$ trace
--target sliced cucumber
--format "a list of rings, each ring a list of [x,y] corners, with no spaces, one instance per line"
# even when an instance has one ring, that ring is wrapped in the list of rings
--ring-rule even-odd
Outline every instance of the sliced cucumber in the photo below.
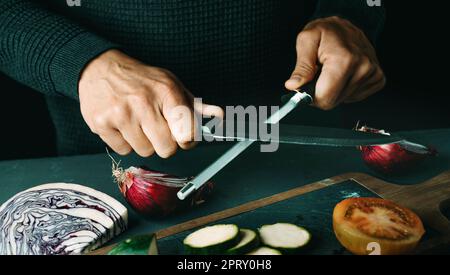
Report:
[[[205,227],[194,232],[189,235],[185,238],[183,242],[185,249],[188,254],[199,255],[207,255],[224,254],[230,248],[234,246],[240,241],[239,230],[238,226],[233,224],[223,224],[219,225],[216,225]]]
[[[151,234],[149,235],[139,236],[127,239],[123,241],[116,246],[111,250],[109,251],[108,255],[158,255],[158,250],[156,238],[156,234]]]
[[[291,254],[296,252],[309,243],[311,236],[309,232],[305,229],[296,225],[287,223],[278,223],[271,225],[266,225],[262,226],[259,230],[260,237],[263,244],[269,247],[279,250],[284,254]]]
[[[257,234],[255,231],[247,229],[240,229],[240,240],[238,244],[227,251],[227,254],[234,255],[240,255],[245,254],[253,250],[258,247],[259,243],[259,239]]]
[[[254,250],[247,254],[245,255],[281,255],[283,254],[279,251],[278,250],[266,247],[261,247]]]

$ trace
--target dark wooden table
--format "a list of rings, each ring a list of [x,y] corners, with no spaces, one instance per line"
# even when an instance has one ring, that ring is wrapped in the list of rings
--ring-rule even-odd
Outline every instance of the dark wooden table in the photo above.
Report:
[[[214,195],[207,203],[192,211],[161,220],[147,220],[140,217],[131,209],[129,209],[129,230],[113,241],[118,241],[126,237],[152,232],[203,216],[317,181],[349,172],[362,172],[393,183],[411,185],[424,181],[450,169],[450,129],[400,133],[410,140],[433,146],[440,152],[439,156],[426,162],[406,176],[384,177],[369,170],[362,161],[359,151],[354,148],[336,148],[281,145],[277,153],[260,153],[258,144],[254,145],[214,177],[216,188]],[[111,176],[111,162],[106,154],[0,162],[0,204],[21,191],[36,185],[53,182],[79,183],[106,193],[126,204]],[[174,157],[168,160],[163,160],[157,157],[145,159],[133,155],[128,157],[121,158],[123,167],[145,165],[154,169],[182,176],[192,176],[198,173],[230,147],[228,143],[202,145],[191,151],[181,151]],[[316,197],[313,193],[302,205],[306,215],[315,211],[323,211],[323,200],[337,200],[341,194],[329,193],[326,198]],[[331,236],[327,239],[329,243],[327,250],[319,250],[315,253],[325,253],[340,249],[339,245]]]

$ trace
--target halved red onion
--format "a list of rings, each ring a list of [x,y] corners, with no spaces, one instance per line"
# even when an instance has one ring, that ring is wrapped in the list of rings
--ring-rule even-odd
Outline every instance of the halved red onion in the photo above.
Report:
[[[367,166],[376,171],[383,174],[397,174],[412,168],[422,161],[429,157],[438,155],[436,149],[419,144],[406,141],[396,143],[374,146],[362,146],[358,148],[362,153],[363,159]],[[376,133],[384,135],[391,135],[385,131],[364,126],[356,129],[358,131]]]
[[[213,189],[214,185],[210,182],[206,184],[189,198],[183,201],[179,200],[176,193],[180,190],[189,182],[190,178],[184,177],[179,177],[156,171],[133,167],[124,170],[115,163],[113,166],[113,174],[118,184],[120,190],[129,204],[139,213],[148,217],[164,217],[176,212],[187,209],[205,202],[206,198],[210,195]]]

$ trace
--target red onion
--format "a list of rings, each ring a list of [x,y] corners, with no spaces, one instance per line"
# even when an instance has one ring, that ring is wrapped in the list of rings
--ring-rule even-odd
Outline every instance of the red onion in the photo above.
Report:
[[[214,185],[210,182],[206,184],[189,198],[183,201],[179,200],[176,193],[185,186],[190,179],[178,177],[156,171],[148,170],[141,168],[131,167],[125,170],[119,167],[117,162],[113,162],[113,174],[118,184],[120,190],[129,204],[139,213],[147,217],[164,217],[174,213],[203,203],[212,191]]]
[[[396,174],[410,169],[428,157],[437,155],[436,150],[419,144],[406,141],[401,141],[401,142],[376,146],[362,146],[358,148],[362,152],[362,156],[367,166],[376,171],[383,174]],[[364,126],[356,129],[359,131],[375,133],[386,135],[391,135],[385,131]]]

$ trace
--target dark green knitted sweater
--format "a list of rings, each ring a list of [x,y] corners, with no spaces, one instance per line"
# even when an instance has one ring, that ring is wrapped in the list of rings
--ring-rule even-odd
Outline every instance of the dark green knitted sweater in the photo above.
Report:
[[[102,151],[104,147],[100,139],[89,131],[81,116],[77,99],[77,86],[80,74],[86,64],[101,53],[112,48],[119,48],[131,55],[151,65],[166,68],[176,74],[195,95],[210,103],[223,105],[254,104],[264,104],[277,105],[284,81],[288,78],[295,63],[295,37],[305,23],[312,18],[338,15],[348,19],[364,30],[373,41],[382,27],[384,15],[381,8],[369,7],[366,0],[159,0],[80,0],[81,6],[70,7],[67,0],[0,0],[0,70],[20,82],[25,84],[46,95],[48,106],[56,128],[59,153],[64,154],[78,154]]]

